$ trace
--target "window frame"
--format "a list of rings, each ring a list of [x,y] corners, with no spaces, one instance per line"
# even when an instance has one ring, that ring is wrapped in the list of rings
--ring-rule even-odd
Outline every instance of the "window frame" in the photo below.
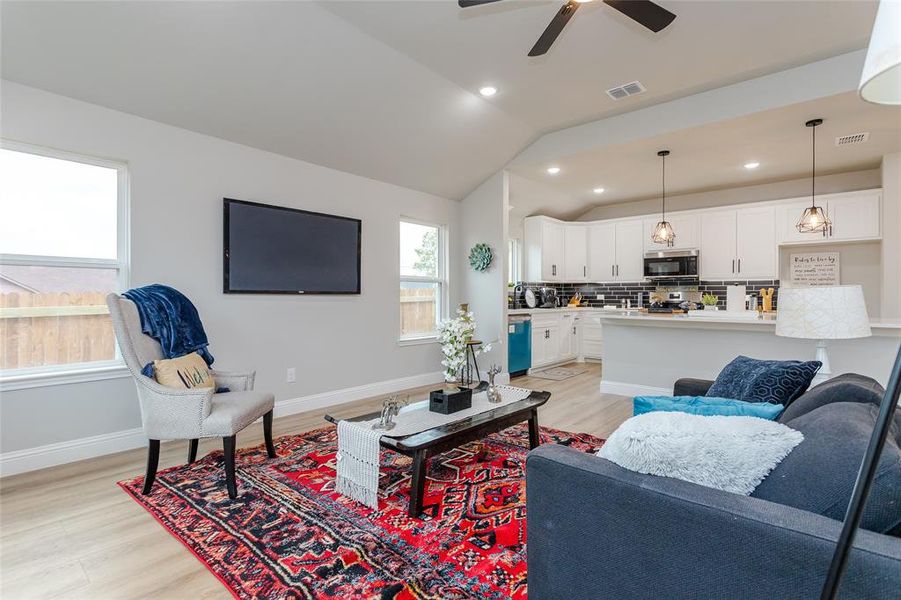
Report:
[[[117,269],[117,291],[127,290],[130,279],[130,231],[129,227],[130,185],[127,162],[92,156],[1,138],[0,148],[18,152],[117,170],[117,216],[116,220],[117,234],[116,259],[59,256],[4,254],[0,253],[0,264],[32,266]],[[0,391],[108,379],[129,376],[119,349],[116,343],[116,358],[108,361],[97,361],[0,370]]]
[[[448,229],[446,225],[435,223],[401,215],[397,222],[398,240],[398,291],[403,283],[434,283],[438,285],[436,319],[436,323],[447,318],[449,313],[448,306],[448,289],[449,285],[448,276]],[[438,252],[437,261],[437,269],[438,273],[436,277],[424,276],[403,275],[400,271],[400,228],[403,223],[427,227],[436,228],[438,233],[437,248]],[[438,338],[437,330],[429,334],[402,335],[399,319],[397,327],[399,345],[410,345],[436,343]]]

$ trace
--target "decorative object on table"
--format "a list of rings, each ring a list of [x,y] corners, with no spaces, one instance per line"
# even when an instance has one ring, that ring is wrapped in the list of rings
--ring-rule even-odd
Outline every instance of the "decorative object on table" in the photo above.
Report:
[[[825,208],[816,205],[815,190],[816,166],[816,127],[823,123],[823,119],[815,119],[805,122],[806,127],[811,128],[812,136],[812,164],[811,187],[811,206],[805,209],[801,217],[796,226],[799,233],[820,233],[825,237],[831,229],[832,225]]]
[[[385,485],[378,512],[333,494],[336,435],[334,426],[278,438],[279,460],[275,469],[264,459],[265,451],[258,447],[240,450],[237,458],[244,479],[262,483],[238,502],[224,506],[215,489],[221,484],[221,454],[211,453],[190,466],[180,465],[160,472],[161,485],[150,496],[141,496],[142,476],[118,484],[137,505],[149,512],[144,523],[165,522],[165,532],[186,545],[236,598],[380,598],[388,588],[396,598],[446,598],[451,590],[463,596],[526,600],[526,457],[529,451],[525,424],[459,444],[458,449],[429,464],[436,469],[449,469],[440,477],[428,479],[428,513],[440,515],[440,525],[408,517],[409,485]],[[545,445],[561,444],[585,454],[596,451],[604,441],[590,435],[541,428],[541,440]],[[409,481],[410,460],[386,460],[381,467],[383,481]],[[508,535],[517,543],[482,543],[495,537],[504,541]],[[467,490],[466,509],[461,511],[461,490]],[[353,557],[353,564],[341,567],[345,560],[337,557]]]
[[[702,396],[635,396],[633,400],[633,416],[657,411],[678,412],[707,416],[746,416],[774,420],[783,412],[784,406],[780,404],[773,404],[766,402],[749,402],[727,398],[721,398]]]
[[[885,0],[880,2],[870,38],[859,86],[859,95],[863,100],[877,104],[892,105],[901,105],[901,51],[901,38],[898,34],[898,28],[901,21],[901,2]]]
[[[473,347],[469,345],[476,328],[476,324],[472,317],[472,313],[468,311],[468,304],[461,304],[457,311],[456,317],[441,321],[438,326],[438,340],[441,344],[441,348],[443,356],[442,364],[445,369],[445,382],[450,385],[459,383],[461,373],[468,361],[467,350],[474,356],[491,350],[491,344],[486,344]]]
[[[493,403],[497,403],[501,402],[502,397],[495,384],[495,376],[501,372],[501,367],[497,365],[492,365],[487,372],[488,378],[488,386],[486,393],[489,402]]]
[[[818,361],[797,361],[761,360],[739,355],[724,367],[706,393],[706,397],[729,398],[751,402],[767,402],[787,407],[807,390],[821,365]]]
[[[826,339],[851,339],[871,336],[871,330],[863,292],[860,285],[843,285],[845,286],[781,288],[777,316],[775,332],[777,336],[818,340],[815,359],[823,364],[813,383],[825,381],[831,377],[831,370],[826,348]]]
[[[704,293],[701,298],[701,302],[703,305],[705,310],[715,311],[718,310],[718,297],[710,293]]]
[[[469,254],[469,261],[472,268],[478,272],[482,272],[486,270],[490,267],[493,257],[492,251],[489,245],[484,243],[477,243],[471,250]]]
[[[661,219],[654,228],[651,238],[654,243],[660,244],[664,244],[670,247],[674,245],[675,235],[674,231],[670,223],[666,220],[665,211],[665,158],[670,154],[670,150],[660,150],[657,154],[662,159],[662,212]]]
[[[471,339],[467,341],[466,362],[461,370],[459,378],[460,383],[466,386],[470,386],[475,382],[481,381],[481,376],[477,361],[477,353],[481,353],[482,341]],[[473,371],[475,371],[475,380],[473,377]]]
[[[628,419],[612,434],[597,455],[635,472],[679,479],[704,486],[749,496],[761,482],[804,438],[803,434],[782,424],[754,417],[738,416],[705,416],[676,412],[651,412]]]
[[[740,312],[744,312],[746,309],[745,299],[746,293],[746,286],[740,285],[728,285],[726,288],[726,311],[731,313]]]
[[[461,387],[431,391],[429,397],[429,411],[444,414],[452,414],[472,407],[472,396],[473,392],[471,388]]]
[[[790,282],[792,287],[813,286],[840,285],[840,252],[820,252],[818,253],[796,254],[790,254]]]
[[[387,431],[393,429],[395,425],[393,418],[399,414],[401,407],[408,405],[408,400],[397,395],[393,395],[384,400],[379,422],[372,425],[372,428]]]
[[[761,301],[761,310],[766,313],[773,312],[773,306],[774,288],[770,287],[769,289],[761,288],[758,293],[760,297]]]

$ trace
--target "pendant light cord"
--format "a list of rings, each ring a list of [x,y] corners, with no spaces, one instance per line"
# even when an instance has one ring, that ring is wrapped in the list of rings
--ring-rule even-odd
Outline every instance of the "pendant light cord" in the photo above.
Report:
[[[666,155],[663,155],[662,158],[662,221],[666,222],[665,213],[665,161]]]
[[[811,128],[812,130],[812,175],[811,188],[812,204],[812,208],[816,208],[815,199],[815,188],[816,166],[816,129],[817,125],[815,125]]]

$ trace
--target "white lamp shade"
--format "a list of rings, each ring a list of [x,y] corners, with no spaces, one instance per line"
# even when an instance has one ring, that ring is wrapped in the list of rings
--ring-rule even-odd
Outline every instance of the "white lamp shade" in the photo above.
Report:
[[[780,287],[778,294],[778,305],[775,335],[787,337],[815,339],[844,339],[866,337],[872,335],[862,289],[858,284],[826,287],[800,287],[796,288]]]
[[[880,104],[901,105],[901,32],[901,0],[880,0],[859,87],[860,96],[866,101]]]

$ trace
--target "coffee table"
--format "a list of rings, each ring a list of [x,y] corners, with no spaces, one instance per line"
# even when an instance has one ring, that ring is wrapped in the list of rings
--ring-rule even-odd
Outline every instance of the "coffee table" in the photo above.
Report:
[[[530,450],[540,445],[538,422],[538,408],[546,403],[550,397],[550,392],[533,391],[528,397],[473,416],[460,421],[450,423],[407,436],[399,437],[387,437],[390,432],[381,438],[380,443],[382,447],[411,457],[413,461],[412,468],[412,477],[408,513],[410,517],[418,518],[422,511],[426,473],[426,462],[429,457],[460,446],[524,421],[528,421]],[[379,411],[348,419],[355,422],[380,418]],[[326,413],[325,420],[336,425],[340,419]]]

